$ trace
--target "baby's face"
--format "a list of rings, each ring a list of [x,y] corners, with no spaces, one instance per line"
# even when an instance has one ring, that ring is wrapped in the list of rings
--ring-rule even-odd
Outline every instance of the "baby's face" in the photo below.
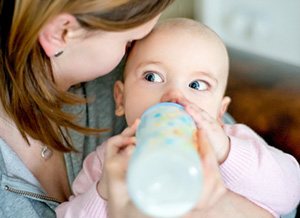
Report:
[[[132,124],[136,118],[140,118],[144,111],[153,105],[162,102],[177,102],[178,98],[183,98],[204,110],[210,115],[216,119],[222,118],[224,106],[226,111],[227,103],[223,97],[227,81],[228,61],[226,52],[224,48],[212,40],[202,37],[198,34],[193,34],[189,32],[172,30],[159,30],[150,36],[135,44],[133,49],[130,54],[125,71],[125,78],[124,85],[120,82],[116,84],[122,96],[116,97],[117,109],[121,106],[124,110],[128,125]]]

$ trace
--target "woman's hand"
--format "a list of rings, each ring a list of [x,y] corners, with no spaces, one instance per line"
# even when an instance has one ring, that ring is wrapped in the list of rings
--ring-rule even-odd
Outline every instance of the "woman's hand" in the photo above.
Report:
[[[132,126],[128,127],[119,135],[117,135],[108,139],[103,146],[106,146],[106,155],[104,165],[103,173],[100,181],[97,186],[98,192],[103,199],[108,200],[108,184],[109,182],[107,176],[109,174],[114,170],[115,164],[120,164],[120,169],[128,165],[129,158],[134,151],[135,143],[135,135],[136,131],[139,121],[137,120]],[[122,163],[118,163],[117,159],[123,159]],[[122,173],[126,174],[125,167]]]
[[[206,217],[207,212],[212,208],[214,208],[222,198],[226,195],[228,191],[223,182],[222,177],[220,173],[219,168],[215,154],[212,146],[210,142],[203,129],[198,129],[197,134],[197,143],[199,151],[200,156],[202,161],[203,175],[203,187],[201,195],[199,200],[195,208],[189,213],[184,216],[184,218],[188,218],[195,217],[199,218],[202,217]]]

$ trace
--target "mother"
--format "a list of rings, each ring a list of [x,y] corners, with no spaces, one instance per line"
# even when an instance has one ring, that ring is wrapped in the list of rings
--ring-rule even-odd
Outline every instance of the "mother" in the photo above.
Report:
[[[77,124],[76,116],[63,109],[71,105],[87,102],[86,98],[66,92],[73,85],[94,79],[107,74],[116,67],[124,55],[127,44],[148,34],[156,22],[161,13],[173,0],[59,0],[1,0],[1,51],[0,94],[1,98],[0,117],[0,156],[1,182],[0,217],[55,217],[54,208],[61,202],[67,200],[71,193],[70,185],[80,169],[84,157],[98,144],[114,132],[110,131],[95,141],[92,137],[83,141],[78,138],[70,139],[70,130],[74,130],[80,133],[96,133],[100,130],[92,130]],[[114,78],[105,78],[105,85],[100,80],[88,83],[76,90],[77,93],[91,95],[95,92],[97,87],[104,93],[93,103],[85,105],[83,116],[87,126],[93,128],[107,128],[116,131],[115,124],[119,129],[124,128],[111,119],[102,119],[96,112],[112,118],[106,111],[113,111],[112,99],[107,99],[107,87],[112,88]],[[77,153],[62,153],[75,150],[81,151]]]
[[[170,4],[172,0],[17,0],[1,0],[1,13],[0,96],[1,100],[0,109],[0,177],[1,184],[0,195],[0,217],[55,217],[54,209],[61,202],[66,201],[71,194],[70,186],[81,167],[84,157],[106,138],[119,132],[124,128],[124,120],[116,120],[113,115],[114,108],[112,94],[113,83],[121,74],[117,72],[106,75],[115,68],[122,58],[130,42],[144,37],[154,26],[161,12]],[[82,136],[102,132],[99,136]],[[95,96],[95,101],[86,100]],[[100,131],[103,127],[108,131]],[[249,206],[253,206],[249,201]],[[71,89],[74,85],[78,86]]]

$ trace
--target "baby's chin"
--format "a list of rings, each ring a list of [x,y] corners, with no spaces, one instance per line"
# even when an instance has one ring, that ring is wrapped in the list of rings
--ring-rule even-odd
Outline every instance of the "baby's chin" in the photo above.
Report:
[[[146,110],[147,109],[143,110],[143,109],[141,110],[131,110],[130,113],[128,112],[126,114],[126,109],[125,112],[125,116],[126,122],[128,126],[132,126],[136,121],[136,120],[140,120],[141,118],[141,117]],[[130,110],[127,110],[128,111]]]
[[[126,121],[128,126],[132,126],[137,119],[141,119],[138,117],[129,117],[125,115]]]
[[[130,126],[132,126],[134,122],[128,122],[127,120],[127,125]]]

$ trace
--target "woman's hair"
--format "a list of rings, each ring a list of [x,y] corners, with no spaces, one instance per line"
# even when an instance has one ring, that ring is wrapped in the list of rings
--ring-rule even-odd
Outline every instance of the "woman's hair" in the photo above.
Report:
[[[1,47],[0,54],[0,97],[3,108],[16,125],[24,138],[28,142],[27,135],[41,142],[54,149],[66,152],[75,150],[69,137],[69,128],[84,134],[90,134],[102,131],[76,125],[76,115],[63,112],[62,107],[66,105],[74,105],[87,102],[82,96],[78,96],[65,92],[59,90],[55,84],[50,60],[43,50],[38,40],[39,33],[44,25],[57,15],[63,13],[68,13],[74,16],[82,27],[90,31],[102,30],[115,31],[120,31],[139,26],[154,18],[164,10],[174,0],[14,0],[0,0],[0,9],[1,13],[0,22],[0,43]],[[66,131],[66,137],[62,132]]]

